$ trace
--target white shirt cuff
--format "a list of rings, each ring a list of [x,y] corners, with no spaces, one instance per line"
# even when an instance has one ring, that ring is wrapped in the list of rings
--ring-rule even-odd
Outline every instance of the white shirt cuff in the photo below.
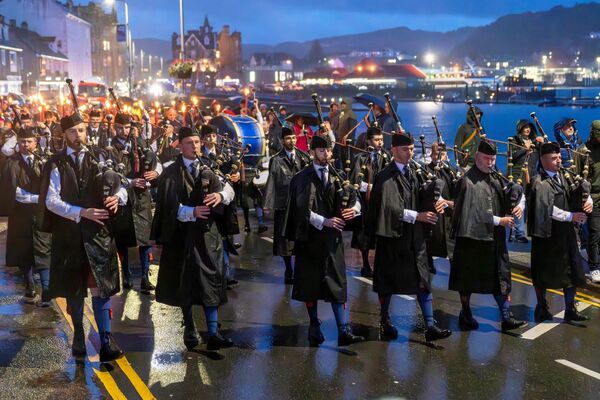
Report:
[[[555,206],[553,206],[552,215],[552,219],[562,222],[571,222],[573,217],[572,213],[568,211],[563,210]]]
[[[309,221],[312,226],[319,230],[322,230],[325,219],[324,217],[311,211],[310,213],[310,217]]]
[[[229,205],[233,200],[235,196],[235,192],[231,185],[227,182],[226,182],[222,191],[218,193],[222,196],[222,203],[225,205]]]
[[[402,217],[402,221],[407,223],[414,224],[416,221],[418,213],[417,212],[413,210],[405,209]]]
[[[126,188],[122,187],[121,187],[117,193],[115,195],[119,200],[119,205],[122,206],[126,205],[128,200],[128,194]]]
[[[359,191],[364,193],[368,191],[369,184],[367,182],[361,181]]]
[[[180,204],[178,210],[177,215],[177,219],[181,222],[194,222],[196,219],[193,214],[194,212],[194,207],[189,206],[185,206]]]
[[[500,225],[501,217],[497,216],[493,216],[493,224],[494,226],[498,226]]]

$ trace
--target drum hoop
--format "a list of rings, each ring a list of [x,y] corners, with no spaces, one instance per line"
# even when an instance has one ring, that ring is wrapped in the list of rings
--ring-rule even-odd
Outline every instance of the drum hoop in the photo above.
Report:
[[[252,123],[257,125],[260,136],[244,136],[244,140],[245,138],[252,139],[260,138],[262,143],[261,150],[261,154],[246,154],[253,156],[266,157],[266,138],[261,126],[255,118],[248,116],[232,116],[224,114],[219,115],[229,121],[234,128],[238,140],[241,140],[242,136],[237,124],[248,124]],[[240,117],[248,118],[250,120],[240,121],[236,120]]]

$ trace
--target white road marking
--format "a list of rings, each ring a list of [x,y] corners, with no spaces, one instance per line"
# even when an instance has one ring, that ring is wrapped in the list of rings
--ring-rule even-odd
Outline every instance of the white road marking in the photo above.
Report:
[[[273,239],[269,237],[259,237],[262,239],[271,243],[273,243]]]
[[[559,321],[545,322],[538,324],[532,328],[521,334],[521,338],[529,340],[534,340],[546,333],[552,329],[558,326],[563,322],[564,315],[564,310],[554,316],[554,319]],[[578,310],[582,311],[591,306],[590,304],[584,303],[579,303]]]
[[[594,371],[579,365],[563,359],[557,359],[556,362],[563,365],[582,373],[594,378],[598,380],[600,380],[600,373]]]
[[[354,276],[354,278],[358,280],[366,283],[372,285],[372,281],[364,277],[362,277]],[[414,297],[406,295],[394,295],[403,299],[411,301],[414,301],[415,299]]]

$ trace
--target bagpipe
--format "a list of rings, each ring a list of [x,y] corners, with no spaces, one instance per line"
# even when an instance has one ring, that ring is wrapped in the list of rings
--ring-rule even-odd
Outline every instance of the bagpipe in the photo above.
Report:
[[[81,144],[81,148],[89,154],[92,160],[92,163],[96,166],[98,171],[94,179],[94,202],[100,206],[103,206],[105,198],[116,195],[121,186],[125,186],[129,183],[122,173],[125,165],[121,164],[115,166],[111,160],[107,158],[106,162],[102,162],[94,153],[92,149],[87,148],[85,145]],[[73,104],[73,109],[75,113],[79,113],[78,101],[71,79],[66,79],[66,83],[70,92]]]
[[[333,160],[329,160],[329,170],[333,175],[333,183],[335,188],[336,198],[335,202],[336,208],[340,213],[345,209],[351,208],[355,206],[358,198],[358,185],[353,185],[348,178],[348,176],[344,177],[342,175],[334,166]],[[311,96],[316,109],[319,127],[321,134],[326,134],[327,131],[318,95],[316,93]],[[346,145],[347,152],[351,147]]]
[[[413,169],[418,181],[418,195],[417,212],[437,212],[435,206],[442,196],[442,192],[445,186],[445,182],[428,171],[418,162],[411,158],[409,164]],[[423,160],[425,159],[426,149],[425,136],[421,135],[419,139]],[[430,237],[432,233],[433,227],[431,224],[423,224],[425,237]]]

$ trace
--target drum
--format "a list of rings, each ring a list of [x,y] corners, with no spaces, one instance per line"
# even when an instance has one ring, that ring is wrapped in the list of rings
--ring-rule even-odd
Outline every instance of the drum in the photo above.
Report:
[[[236,142],[241,141],[242,147],[251,146],[248,153],[244,157],[244,164],[246,168],[258,168],[260,160],[266,155],[266,140],[259,124],[254,118],[246,116],[234,116],[221,114],[210,121],[211,125],[215,126],[218,130],[219,135],[225,135]]]

